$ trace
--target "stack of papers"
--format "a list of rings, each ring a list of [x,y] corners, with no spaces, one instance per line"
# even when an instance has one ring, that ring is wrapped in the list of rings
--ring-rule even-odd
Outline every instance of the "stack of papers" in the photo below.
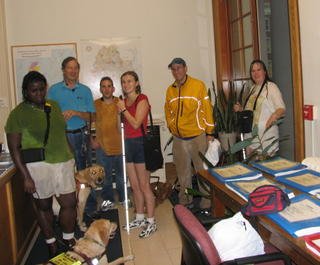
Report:
[[[261,186],[266,185],[272,185],[276,186],[280,188],[285,192],[286,192],[289,198],[290,199],[294,197],[295,196],[293,192],[280,184],[272,181],[264,177],[260,177],[260,178],[252,180],[244,180],[234,181],[226,183],[226,187],[228,188],[245,200],[248,201],[249,195],[252,191]]]
[[[300,194],[291,199],[291,204],[282,211],[277,213],[268,214],[267,216],[276,223],[282,228],[290,234],[295,237],[300,237],[317,233],[320,233],[320,200],[312,198],[306,194]]]
[[[320,195],[320,173],[312,170],[306,169],[305,169],[289,175],[284,175],[276,178],[277,180],[278,181],[294,188],[303,192],[309,193],[313,195]]]
[[[223,167],[209,168],[209,173],[214,177],[218,179],[219,181],[224,183],[232,181],[243,180],[249,180],[256,179],[260,177],[262,177],[262,173],[258,171],[253,169],[246,165],[239,162]]]
[[[271,175],[275,177],[289,174],[297,172],[306,168],[306,166],[300,163],[288,160],[284,158],[278,157],[276,157],[271,159],[257,162],[254,162],[250,163],[253,167]]]

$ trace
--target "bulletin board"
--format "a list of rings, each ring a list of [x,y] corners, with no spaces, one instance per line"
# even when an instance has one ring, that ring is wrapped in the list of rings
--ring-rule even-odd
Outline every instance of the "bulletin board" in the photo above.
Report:
[[[53,84],[63,80],[61,68],[61,64],[64,59],[69,56],[77,57],[77,47],[76,43],[58,43],[54,44],[46,44],[28,45],[12,46],[11,48],[12,62],[15,92],[16,105],[22,101],[22,81],[24,76],[30,71],[37,71],[41,73],[46,77],[49,87]]]

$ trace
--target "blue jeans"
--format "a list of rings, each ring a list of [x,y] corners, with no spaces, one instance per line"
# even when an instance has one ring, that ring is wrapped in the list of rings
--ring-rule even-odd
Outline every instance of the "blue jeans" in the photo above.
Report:
[[[88,135],[85,134],[85,129],[82,129],[81,132],[72,134],[73,133],[67,133],[67,137],[70,144],[73,150],[76,166],[77,170],[81,170],[86,168],[87,161],[88,157]]]
[[[101,192],[101,196],[103,200],[109,200],[114,202],[113,183],[113,177],[115,177],[116,187],[117,193],[118,191],[119,201],[122,202],[125,200],[124,189],[123,166],[122,159],[122,155],[114,155],[108,156],[100,147],[96,152],[97,163],[103,166],[106,174],[103,187]],[[92,190],[87,200],[86,208],[84,212],[91,213],[96,210],[96,191]],[[114,171],[114,176],[113,174]]]

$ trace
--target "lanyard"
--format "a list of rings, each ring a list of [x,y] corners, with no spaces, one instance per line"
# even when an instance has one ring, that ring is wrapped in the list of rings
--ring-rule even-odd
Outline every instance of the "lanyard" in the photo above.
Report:
[[[263,89],[263,88],[267,83],[267,81],[265,80],[262,85],[256,98],[254,103],[253,112],[256,108],[257,101]],[[243,108],[244,110],[245,108],[245,107],[249,99],[253,94],[255,90],[255,85],[252,90],[250,92],[248,96],[245,101]]]

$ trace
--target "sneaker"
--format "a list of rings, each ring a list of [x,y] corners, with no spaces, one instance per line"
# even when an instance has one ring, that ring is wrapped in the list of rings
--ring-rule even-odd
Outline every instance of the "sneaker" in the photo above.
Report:
[[[154,223],[150,223],[146,221],[146,223],[143,229],[139,235],[140,238],[146,238],[148,237],[157,230],[157,227],[155,221]]]
[[[129,230],[136,228],[137,228],[145,226],[146,222],[147,224],[147,221],[145,218],[141,220],[135,219],[129,223]],[[126,225],[125,225],[122,227],[126,230],[127,229]]]
[[[104,200],[101,204],[100,209],[100,211],[104,212],[109,210],[110,209],[114,207],[114,203],[112,201],[108,200]]]

